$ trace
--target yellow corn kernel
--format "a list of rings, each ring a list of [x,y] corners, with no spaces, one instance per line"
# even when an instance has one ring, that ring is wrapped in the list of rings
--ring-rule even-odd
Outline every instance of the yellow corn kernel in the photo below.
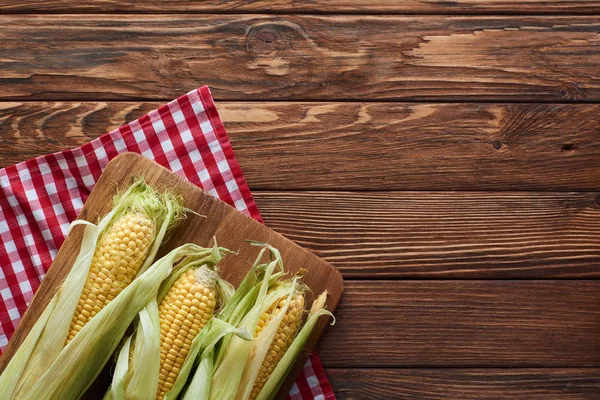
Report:
[[[88,275],[74,315],[66,342],[68,344],[84,326],[88,322],[133,281],[150,250],[156,230],[154,222],[144,214],[137,212],[131,212],[117,218],[111,226],[98,239]]]
[[[216,273],[205,266],[195,269],[188,270],[178,278],[160,304],[159,309],[161,344],[161,363],[157,399],[162,400],[167,393],[171,390],[188,353],[192,341],[200,332],[213,315],[216,303]]]
[[[296,292],[293,296],[288,309],[281,322],[261,366],[250,396],[251,400],[255,400],[262,388],[278,363],[285,353],[292,342],[300,326],[304,309],[304,304],[305,298],[303,293]],[[261,316],[255,334],[255,338],[264,330],[269,323],[281,310],[285,305],[288,297],[283,297],[277,301],[266,311]]]

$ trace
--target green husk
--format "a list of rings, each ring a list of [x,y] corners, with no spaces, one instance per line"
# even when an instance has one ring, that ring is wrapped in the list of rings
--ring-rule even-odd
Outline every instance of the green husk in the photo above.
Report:
[[[128,370],[128,366],[129,358],[130,354],[131,342],[132,337],[130,335],[125,341],[119,353],[113,376],[113,384],[111,388],[110,396],[104,398],[124,398],[125,394],[125,382]]]
[[[265,253],[270,249],[265,245],[259,244],[263,247],[255,262],[233,295],[230,301],[217,315],[221,318],[234,326],[238,326],[244,317],[251,309],[255,304],[262,286],[261,283],[264,278],[267,264],[259,264]],[[280,266],[280,270],[271,274],[268,278],[268,282],[269,288],[276,284],[278,279],[284,275],[282,264],[281,265],[280,259],[277,265]],[[215,366],[219,366],[226,351],[218,351]],[[229,343],[230,337],[223,338],[222,344],[218,347],[221,349],[226,349]],[[277,258],[278,253],[271,253],[271,256]]]
[[[21,345],[10,363],[17,362],[23,366],[16,379],[4,372],[0,377],[0,386],[4,386],[5,379],[18,381],[14,395],[25,393],[40,375],[48,369],[49,363],[53,361],[63,349],[72,316],[78,301],[88,273],[100,227],[89,223],[76,223],[85,225],[80,253],[75,261],[72,269],[53,298],[54,305],[47,318],[36,321],[33,330],[41,332],[39,335],[27,334],[33,337],[32,344]]]
[[[45,399],[78,399],[95,378],[118,345],[130,324],[143,307],[156,297],[158,289],[162,281],[167,278],[173,266],[180,258],[198,251],[199,247],[188,243],[174,250],[151,266],[147,271],[137,278],[112,301],[93,318],[85,326],[63,350],[49,368],[35,383],[31,390],[21,398],[34,400]]]
[[[160,369],[160,324],[158,318],[153,317],[158,314],[158,305],[156,299],[152,299],[139,314],[139,319],[133,354],[131,357],[131,367],[127,375],[127,384],[125,394],[125,398],[132,399],[152,399],[156,394],[158,384],[153,386],[151,382],[158,382],[158,378]]]
[[[249,332],[254,333],[262,311],[264,309],[269,287],[272,282],[270,279],[277,266],[283,271],[283,265],[279,251],[271,246],[265,245],[247,275],[252,275],[259,271],[259,275],[255,285],[259,287],[257,294],[249,285],[255,280],[251,276],[247,276],[241,286],[247,285],[240,294],[241,298],[236,298],[237,292],[232,301],[236,304],[231,310],[223,311],[224,319],[231,323],[239,320],[239,327],[246,328]],[[223,354],[217,357],[211,384],[209,400],[233,399],[238,391],[239,384],[242,378],[246,361],[250,355],[253,348],[253,341],[247,341],[237,337],[232,337],[222,343],[219,351]],[[266,264],[259,264],[267,251],[273,260]]]
[[[214,362],[215,354],[213,349],[207,356],[201,359],[191,382],[184,395],[183,400],[208,400],[210,395],[211,383],[212,376],[214,372]]]
[[[168,230],[181,218],[183,209],[180,200],[169,194],[158,194],[141,179],[137,179],[127,191],[115,199],[115,206],[97,225],[84,221],[75,221],[72,226],[85,225],[80,251],[69,274],[40,318],[36,322],[30,333],[0,377],[0,399],[20,399],[34,398],[38,400],[56,398],[71,398],[70,395],[61,396],[54,392],[55,382],[62,381],[55,372],[64,369],[55,367],[59,360],[74,360],[92,358],[84,352],[93,350],[90,342],[94,342],[94,337],[84,331],[93,332],[94,326],[113,327],[117,333],[121,331],[113,324],[109,323],[112,317],[109,313],[101,311],[84,327],[76,337],[83,336],[78,340],[73,340],[66,347],[64,344],[70,327],[70,323],[87,277],[97,241],[115,219],[130,211],[143,212],[153,219],[159,228],[148,255],[135,281],[142,277],[151,264]],[[79,368],[70,372],[78,387],[89,385],[98,371],[90,372],[85,368]],[[120,313],[119,303],[127,301],[122,291],[105,309],[112,304],[111,311]],[[112,343],[113,333],[102,329],[107,338],[102,338],[107,345]],[[145,282],[134,289],[142,292],[151,286],[149,282]],[[44,388],[45,376],[55,380],[48,387]],[[148,276],[158,279],[157,286],[163,278],[161,274],[153,273]],[[99,319],[102,313],[101,322],[92,323],[95,319]],[[110,347],[103,350],[109,354]],[[67,391],[64,385],[60,390]],[[79,373],[87,370],[88,374]]]
[[[137,331],[133,334],[135,346],[133,355],[131,359],[119,356],[117,367],[128,368],[127,381],[114,376],[111,388],[105,399],[110,400],[150,399],[156,396],[160,366],[160,322],[158,306],[178,278],[187,271],[205,266],[211,269],[215,270],[218,263],[229,250],[217,246],[216,240],[213,247],[204,249],[181,260],[161,285],[156,297],[151,303],[151,309],[147,306],[140,314]],[[193,341],[189,352],[172,389],[165,398],[175,399],[186,381],[198,353],[208,346],[214,346],[223,335],[233,334],[243,337],[247,336],[246,332],[222,321],[212,318]],[[217,285],[219,302],[222,306],[223,298],[227,299],[231,297],[231,286],[223,281],[217,274]],[[156,327],[155,331],[150,332],[142,326],[144,316],[147,320],[146,325]],[[121,353],[127,352],[122,348]]]
[[[0,378],[0,399],[10,399],[14,398],[15,392],[19,381],[18,377],[22,375],[27,365],[27,363],[33,352],[34,347],[50,315],[55,307],[58,299],[55,296],[50,302],[42,314],[38,319],[25,339],[20,346],[18,350],[4,370]]]
[[[327,291],[325,291],[314,301],[307,320],[301,330],[292,343],[267,380],[260,392],[256,400],[269,400],[274,398],[287,376],[290,372],[305,345],[310,337],[315,326],[321,316],[326,315],[334,318],[332,325],[336,322],[333,314],[324,308],[327,296]]]
[[[213,359],[214,355],[214,350],[218,343],[225,337],[232,336],[244,341],[251,341],[253,336],[246,328],[238,328],[218,318],[214,317],[208,322],[206,327],[201,332],[193,341],[189,353],[171,390],[166,395],[164,400],[175,400],[183,389],[188,379],[190,373],[194,365],[200,360],[200,365],[204,359],[206,368],[207,358]],[[194,386],[191,393],[196,393],[197,388]],[[210,384],[210,378],[207,383]],[[201,388],[199,392],[204,391]],[[193,400],[197,397],[191,397]]]
[[[273,304],[283,297],[287,296],[285,305],[269,323],[263,331],[254,339],[253,346],[250,356],[247,360],[237,393],[236,399],[247,400],[250,396],[260,369],[280,324],[287,312],[292,299],[298,289],[296,278],[290,283],[289,281],[279,287],[267,296],[269,300],[265,301],[265,308],[261,310],[261,314]]]

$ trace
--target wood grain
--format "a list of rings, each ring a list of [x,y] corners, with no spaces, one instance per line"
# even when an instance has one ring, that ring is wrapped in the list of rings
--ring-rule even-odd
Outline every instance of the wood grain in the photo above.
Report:
[[[313,290],[307,294],[307,304],[311,304],[314,296],[328,290],[327,308],[334,310],[343,292],[343,283],[340,273],[331,265],[263,225],[222,202],[157,164],[133,153],[127,153],[117,157],[108,164],[87,200],[78,218],[96,222],[110,210],[111,201],[107,201],[126,189],[136,176],[143,176],[148,184],[160,191],[168,190],[181,196],[185,206],[198,214],[190,214],[171,234],[172,239],[159,252],[157,259],[171,250],[185,243],[194,243],[204,246],[212,245],[213,238],[218,238],[218,244],[238,253],[224,258],[219,264],[220,273],[222,277],[233,284],[238,285],[256,258],[261,248],[247,244],[247,239],[273,245],[280,251],[287,271],[293,274],[301,268],[308,270],[301,280]],[[82,233],[80,228],[67,237],[0,359],[0,374],[60,286],[77,256]],[[328,324],[322,317],[306,347],[305,354],[313,350],[320,335]],[[299,361],[296,370],[300,370],[304,362]]]
[[[600,105],[578,104],[420,104],[400,103],[218,102],[218,107],[247,180],[253,190],[343,189],[376,190],[598,190],[600,186]],[[77,146],[135,119],[160,106],[162,102],[0,102],[0,166],[10,165],[32,157]]]
[[[202,84],[210,85],[217,100],[383,100],[404,99],[409,100],[600,101],[600,49],[597,45],[600,21],[597,17],[465,17],[327,16],[209,15],[103,16],[99,15],[13,16],[0,16],[0,99],[63,100],[171,99]]]
[[[325,367],[359,368],[364,367],[529,367],[600,366],[600,281],[483,281],[471,280],[467,281],[347,281],[344,296],[336,312],[337,325],[323,336],[319,344],[319,354]]]
[[[489,399],[546,400],[596,400],[600,393],[600,369],[596,368],[527,368],[523,369],[330,369],[326,370],[338,400],[358,399],[365,400],[419,399],[426,400],[474,400]]]
[[[248,13],[258,12],[263,13],[322,13],[326,12],[363,14],[367,13],[442,14],[495,14],[504,13],[508,14],[585,13],[600,13],[600,7],[597,2],[586,0],[553,0],[549,1],[535,0],[522,1],[506,0],[455,0],[451,1],[439,0],[379,0],[375,2],[366,2],[362,0],[316,0],[306,1],[284,0],[205,0],[201,1],[187,0],[158,0],[150,2],[143,2],[132,0],[97,0],[93,1],[55,0],[30,0],[26,1],[4,0],[0,6],[0,13],[41,12],[74,12],[78,13],[129,12],[162,13],[170,12],[235,13],[243,12]]]
[[[337,266],[347,278],[481,278],[485,279],[532,278],[600,278],[600,200],[596,193],[483,192],[383,192],[379,193],[335,192],[254,192],[257,204],[267,225]]]

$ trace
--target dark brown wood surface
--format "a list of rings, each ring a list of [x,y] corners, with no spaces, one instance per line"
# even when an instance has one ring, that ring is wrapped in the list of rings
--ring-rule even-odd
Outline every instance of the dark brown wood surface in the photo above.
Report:
[[[253,189],[288,190],[308,189],[357,190],[598,190],[600,186],[600,159],[600,104],[443,104],[336,102],[219,102],[218,107],[247,180]],[[0,167],[36,156],[75,147],[133,120],[160,106],[161,102],[0,102],[0,140],[7,147],[0,154]]]
[[[597,400],[600,389],[600,368],[566,368],[470,369],[340,369],[330,368],[327,372],[337,392],[338,399],[376,400],[385,399],[468,400],[495,399],[539,400]]]
[[[600,278],[600,199],[597,193],[484,192],[266,192],[255,192],[255,197],[266,224],[337,266],[347,278],[367,279],[372,278],[476,278],[495,279],[520,278]]]
[[[266,224],[339,267],[348,283],[337,313],[339,323],[322,339],[320,353],[338,399],[600,399],[600,63],[600,5],[590,0],[431,0],[318,0],[139,1],[7,0],[0,4],[0,97],[0,167],[81,144],[138,117],[185,92],[207,83],[211,88],[240,163]]]
[[[107,13],[122,12],[164,13],[194,12],[203,13],[263,13],[267,12],[284,13],[316,13],[377,14],[387,13],[418,14],[535,14],[559,13],[600,13],[600,6],[597,2],[589,0],[526,0],[521,1],[507,0],[386,0],[371,1],[359,0],[312,0],[308,1],[282,0],[160,0],[149,2],[130,0],[87,0],[83,1],[67,0],[5,0],[0,5],[0,13],[45,12]]]
[[[319,344],[320,355],[325,367],[447,367],[452,366],[475,367],[539,367],[600,366],[600,281],[505,281],[501,280],[397,281],[367,281],[346,281],[344,296],[336,312],[338,323],[323,336]]]
[[[522,17],[372,16],[238,15],[115,15],[108,18],[96,15],[0,16],[0,41],[3,47],[0,62],[0,99],[55,100],[161,99],[168,100],[202,84],[210,85],[217,100],[391,100],[396,99],[414,100],[591,101],[600,100],[600,48],[597,44],[600,18],[584,16]]]

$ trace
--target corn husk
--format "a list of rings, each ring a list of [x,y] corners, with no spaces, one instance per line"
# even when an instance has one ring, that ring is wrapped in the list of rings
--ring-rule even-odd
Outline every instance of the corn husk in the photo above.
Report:
[[[192,341],[192,345],[188,356],[181,369],[179,376],[170,392],[165,396],[165,400],[175,400],[183,389],[188,379],[193,366],[199,363],[199,368],[195,372],[201,371],[211,365],[214,358],[214,349],[224,337],[233,337],[238,338],[243,341],[251,341],[253,336],[246,328],[242,327],[238,328],[218,318],[212,318],[198,336]],[[194,389],[192,389],[192,396],[195,395]],[[206,392],[207,387],[200,390]],[[195,396],[190,398],[197,399]],[[210,364],[206,363],[210,360]]]
[[[214,246],[199,253],[186,257],[177,265],[169,276],[162,284],[155,299],[141,311],[136,331],[128,340],[134,344],[133,356],[129,357],[129,349],[126,342],[118,355],[116,370],[121,371],[126,370],[125,378],[115,373],[111,387],[104,398],[108,400],[150,399],[156,397],[160,364],[160,321],[157,303],[161,302],[175,282],[181,275],[190,270],[204,266],[214,269],[223,256],[228,250],[217,246],[216,240]],[[211,319],[192,342],[189,352],[171,391],[166,394],[165,399],[175,399],[183,387],[198,355],[214,346],[224,336],[232,334],[250,340],[251,336],[246,330],[237,328],[221,320]],[[218,277],[217,282],[217,289],[220,306],[223,306],[222,302],[231,298],[233,294],[233,287]]]
[[[259,274],[255,281],[251,276],[245,279],[241,286],[255,282],[254,288],[245,287],[243,292],[239,293],[241,298],[236,299],[237,293],[233,296],[237,306],[230,310],[224,310],[223,316],[226,321],[232,322],[239,321],[239,328],[246,328],[251,334],[255,332],[261,313],[265,309],[268,289],[272,282],[270,278],[278,266],[283,272],[283,264],[279,250],[265,244],[248,275]],[[253,341],[247,341],[235,336],[222,344],[220,351],[224,354],[217,358],[214,368],[214,372],[210,386],[210,400],[227,399],[235,399],[243,374],[245,365],[253,348]],[[265,264],[260,264],[267,251],[273,260]]]
[[[285,304],[270,320],[267,326],[251,342],[239,340],[234,337],[225,338],[217,349],[215,354],[199,360],[199,365],[184,396],[184,400],[213,400],[226,399],[245,400],[249,399],[256,382],[257,376],[282,321],[288,311],[292,300],[298,293],[309,289],[299,282],[300,275],[289,278],[284,272],[281,256],[277,250],[264,244],[262,251],[227,307],[222,310],[219,316],[230,323],[247,329],[255,333],[260,316],[278,301],[285,298]],[[278,363],[259,394],[263,397],[274,396],[293,367],[321,316],[333,314],[324,309],[327,293],[323,292],[314,302],[306,322],[294,338],[290,346]],[[266,254],[270,255],[271,261],[260,264],[261,260]]]
[[[47,372],[38,379],[32,389],[22,398],[27,399],[76,399],[80,397],[95,378],[120,342],[128,327],[142,308],[155,298],[160,284],[169,274],[172,267],[181,257],[198,251],[198,246],[188,244],[174,250],[151,266],[146,272],[136,279],[120,294],[93,318],[65,348],[51,365]]]
[[[332,325],[336,322],[332,313],[324,308],[327,296],[327,291],[323,291],[313,303],[307,319],[304,325],[267,380],[260,392],[256,400],[269,400],[274,398],[287,376],[291,371],[313,331],[320,317],[327,315],[333,318]]]
[[[97,225],[84,221],[75,221],[72,226],[85,225],[79,253],[69,274],[5,369],[0,378],[0,399],[62,399],[77,398],[93,380],[122,336],[127,326],[144,305],[150,300],[171,267],[164,262],[155,268],[149,268],[168,230],[182,216],[182,206],[179,200],[168,194],[158,194],[140,178],[129,189],[115,200],[115,206]],[[116,218],[129,211],[142,211],[154,219],[159,229],[137,278],[85,326],[75,338],[65,346],[65,342],[72,318],[88,274],[97,240]],[[59,373],[68,374],[63,377]]]
[[[267,310],[270,306],[281,298],[287,296],[285,305],[254,340],[252,350],[247,360],[237,393],[236,398],[246,400],[250,397],[251,392],[254,386],[257,376],[271,344],[283,319],[287,312],[292,299],[295,293],[300,290],[299,286],[296,279],[291,282],[286,282],[270,292],[265,303],[265,307],[261,310],[261,314]]]
[[[199,364],[187,389],[183,397],[183,400],[208,400],[210,395],[211,385],[211,379],[214,372],[215,353],[212,349],[205,357],[201,357]],[[251,335],[249,339],[251,341]]]

